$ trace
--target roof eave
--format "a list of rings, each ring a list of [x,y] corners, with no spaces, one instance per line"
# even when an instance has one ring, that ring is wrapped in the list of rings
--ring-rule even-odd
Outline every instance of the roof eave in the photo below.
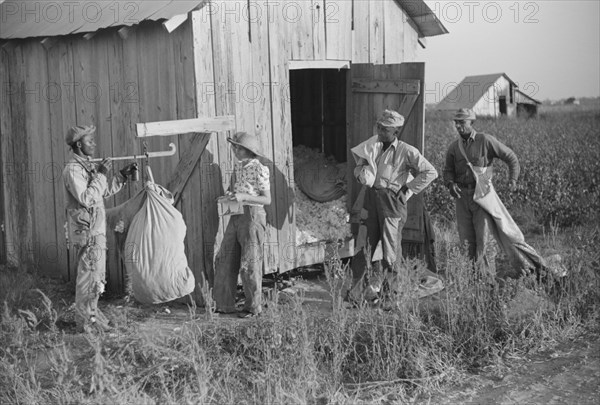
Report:
[[[449,32],[428,5],[422,0],[395,0],[406,13],[414,22],[418,29],[420,37],[429,37],[448,34]]]

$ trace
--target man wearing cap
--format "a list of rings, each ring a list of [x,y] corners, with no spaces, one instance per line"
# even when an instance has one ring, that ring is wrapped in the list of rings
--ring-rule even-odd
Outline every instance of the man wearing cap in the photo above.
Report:
[[[269,169],[257,159],[261,156],[258,137],[245,132],[238,132],[228,139],[231,145],[236,160],[230,189],[223,198],[241,203],[243,207],[243,214],[232,215],[224,233],[222,241],[215,246],[215,271],[213,292],[217,312],[226,313],[236,312],[235,301],[238,275],[240,273],[245,296],[244,309],[237,315],[243,318],[250,317],[260,314],[262,307],[263,246],[266,227],[266,214],[264,206],[271,204],[270,180]]]
[[[398,277],[399,265],[402,259],[402,231],[407,219],[407,203],[411,195],[421,193],[437,176],[437,172],[431,163],[414,147],[398,139],[400,134],[400,129],[404,124],[404,117],[395,111],[385,110],[377,122],[377,134],[353,148],[352,152],[356,162],[354,174],[357,179],[366,189],[363,207],[369,212],[366,221],[367,233],[367,244],[354,257],[351,264],[353,275],[353,284],[348,294],[348,299],[353,302],[376,299],[374,293],[380,291],[381,275],[375,280],[366,280],[367,260],[371,260],[376,247],[381,242],[383,257],[381,263],[384,275],[382,298],[391,298],[386,295],[399,293]],[[371,256],[367,259],[365,249],[370,248]],[[414,179],[411,170],[417,175]]]
[[[69,244],[78,249],[75,309],[78,329],[88,332],[95,330],[105,331],[109,329],[108,320],[98,308],[98,298],[104,291],[106,264],[106,224],[104,199],[116,193],[123,188],[127,177],[133,171],[134,163],[128,165],[109,181],[108,174],[112,167],[112,161],[107,157],[99,165],[90,161],[96,150],[95,126],[74,126],[67,131],[66,141],[73,153],[73,157],[66,165],[63,171]]]
[[[476,118],[475,113],[469,109],[459,109],[453,118],[456,129],[460,137],[450,144],[446,156],[445,167],[443,173],[444,182],[451,194],[456,200],[456,214],[459,236],[462,243],[467,243],[468,255],[472,260],[481,260],[486,267],[489,263],[489,259],[486,255],[488,242],[493,231],[494,221],[491,215],[474,200],[476,185],[475,174],[469,164],[481,168],[489,168],[495,158],[501,159],[509,166],[509,186],[510,192],[516,190],[516,183],[520,170],[519,162],[514,152],[491,135],[477,132],[472,126]]]

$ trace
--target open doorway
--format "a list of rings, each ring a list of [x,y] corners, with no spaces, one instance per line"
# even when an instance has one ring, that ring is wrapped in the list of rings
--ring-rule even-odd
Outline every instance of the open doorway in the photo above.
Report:
[[[303,145],[318,150],[328,156],[333,156],[337,162],[341,163],[347,161],[346,113],[347,69],[301,69],[299,70],[290,70],[290,85],[293,146]]]
[[[506,96],[499,96],[499,111],[501,115],[507,115],[507,103]]]

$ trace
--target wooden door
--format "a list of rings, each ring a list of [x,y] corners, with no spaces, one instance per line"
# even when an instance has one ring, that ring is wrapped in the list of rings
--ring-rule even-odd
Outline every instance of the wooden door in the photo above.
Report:
[[[350,150],[353,147],[374,135],[376,120],[384,109],[389,109],[397,111],[405,117],[405,124],[399,139],[417,148],[422,154],[424,150],[424,113],[425,109],[424,100],[424,63],[403,63],[387,65],[353,64],[351,68],[351,77],[349,85],[347,108],[348,126],[348,177],[350,204],[356,199],[359,187],[352,173],[355,166]],[[403,233],[403,244],[418,248],[418,253],[422,252],[422,245],[424,241],[424,228],[422,195],[416,195],[409,200],[408,209],[408,217]]]

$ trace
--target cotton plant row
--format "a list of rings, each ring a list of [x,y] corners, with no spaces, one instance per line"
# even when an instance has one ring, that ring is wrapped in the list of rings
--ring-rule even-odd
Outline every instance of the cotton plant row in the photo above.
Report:
[[[349,217],[347,209],[347,196],[345,195],[338,199],[333,201],[322,203],[312,200],[295,185],[296,221],[296,244],[298,245],[320,241],[336,241],[351,236],[350,224],[348,223]],[[294,166],[299,167],[306,163],[314,163],[323,162],[337,166],[345,171],[345,164],[339,164],[331,157],[325,157],[324,154],[316,150],[303,146],[298,146],[294,148]]]

